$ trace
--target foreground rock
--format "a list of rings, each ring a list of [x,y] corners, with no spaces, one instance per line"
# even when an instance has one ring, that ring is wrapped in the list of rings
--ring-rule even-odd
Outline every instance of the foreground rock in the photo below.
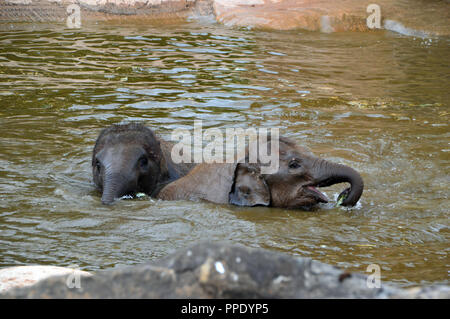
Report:
[[[30,287],[11,290],[0,297],[7,298],[450,298],[450,287],[446,286],[410,289],[406,290],[387,286],[372,289],[367,287],[367,277],[361,274],[349,274],[329,265],[305,258],[296,258],[283,254],[260,249],[251,249],[240,246],[219,244],[204,243],[178,252],[163,259],[147,264],[102,272],[90,277],[81,277],[80,288],[68,288],[66,276],[53,277]]]

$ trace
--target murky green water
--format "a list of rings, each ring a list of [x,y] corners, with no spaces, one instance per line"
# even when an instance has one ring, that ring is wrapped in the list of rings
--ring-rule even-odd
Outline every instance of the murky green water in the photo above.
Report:
[[[450,52],[449,39],[415,39],[390,33],[346,34],[327,34],[300,32],[268,32],[227,29],[221,26],[189,24],[164,27],[85,26],[79,31],[65,30],[62,26],[28,25],[2,25],[0,33],[0,267],[30,264],[75,265],[90,271],[140,263],[157,258],[199,241],[226,241],[308,257],[363,273],[369,264],[380,264],[382,279],[404,286],[448,282],[450,153],[449,108],[449,62]],[[182,127],[192,128],[193,119],[202,119],[204,127],[279,127],[282,133],[307,146],[322,157],[351,166],[361,172],[367,186],[359,205],[351,210],[326,205],[316,212],[291,211],[271,208],[241,208],[204,203],[151,201],[147,198],[119,202],[111,208],[103,206],[91,180],[90,157],[96,136],[103,127],[125,120],[142,121],[165,137],[170,137],[171,130]],[[334,199],[345,185],[337,185],[323,190]]]

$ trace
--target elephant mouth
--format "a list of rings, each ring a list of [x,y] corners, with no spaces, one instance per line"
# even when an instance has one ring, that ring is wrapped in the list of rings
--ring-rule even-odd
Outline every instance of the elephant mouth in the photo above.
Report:
[[[328,203],[329,200],[326,195],[319,191],[315,186],[311,185],[307,185],[303,187],[306,193],[314,198],[317,202]]]

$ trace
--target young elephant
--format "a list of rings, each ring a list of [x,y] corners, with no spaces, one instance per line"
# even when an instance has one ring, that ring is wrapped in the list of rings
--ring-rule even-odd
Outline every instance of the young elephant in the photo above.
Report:
[[[308,209],[316,205],[321,202],[328,202],[327,197],[316,188],[319,187],[325,187],[340,183],[349,183],[350,187],[344,190],[339,197],[343,199],[340,205],[345,206],[353,206],[357,203],[361,196],[363,191],[364,185],[362,178],[359,173],[350,167],[344,165],[331,162],[316,156],[308,150],[298,145],[293,141],[284,137],[280,137],[278,141],[279,143],[279,164],[278,169],[275,173],[269,174],[265,174],[264,178],[271,192],[271,206],[275,207],[301,209]],[[273,141],[269,140],[268,145]]]
[[[172,143],[159,139],[152,130],[139,123],[113,125],[103,130],[98,137],[93,152],[92,161],[93,179],[96,186],[102,193],[102,203],[107,204],[113,203],[114,199],[126,195],[141,192],[151,195],[156,190],[158,186],[186,175],[194,164],[176,164],[172,162],[171,155]]]
[[[270,202],[270,192],[266,183],[261,175],[258,167],[254,165],[244,163],[224,164],[208,164],[204,163],[197,166],[185,176],[169,184],[162,189],[157,196],[157,198],[168,200],[204,200],[220,204],[225,204],[229,203],[240,206],[269,206]]]

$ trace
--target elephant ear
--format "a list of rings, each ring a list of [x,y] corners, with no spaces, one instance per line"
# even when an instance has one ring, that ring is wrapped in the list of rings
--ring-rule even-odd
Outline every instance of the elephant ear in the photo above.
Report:
[[[237,164],[234,174],[233,184],[229,193],[229,203],[238,206],[270,206],[270,190],[261,174],[258,166],[254,164],[242,163]]]
[[[203,164],[199,169],[205,168],[205,174],[201,174],[201,179],[199,180],[196,188],[197,196],[208,201],[220,204],[228,204],[228,195],[233,184],[234,180],[234,174],[237,164],[235,163],[224,163],[222,164]],[[195,180],[191,182],[195,182]]]

